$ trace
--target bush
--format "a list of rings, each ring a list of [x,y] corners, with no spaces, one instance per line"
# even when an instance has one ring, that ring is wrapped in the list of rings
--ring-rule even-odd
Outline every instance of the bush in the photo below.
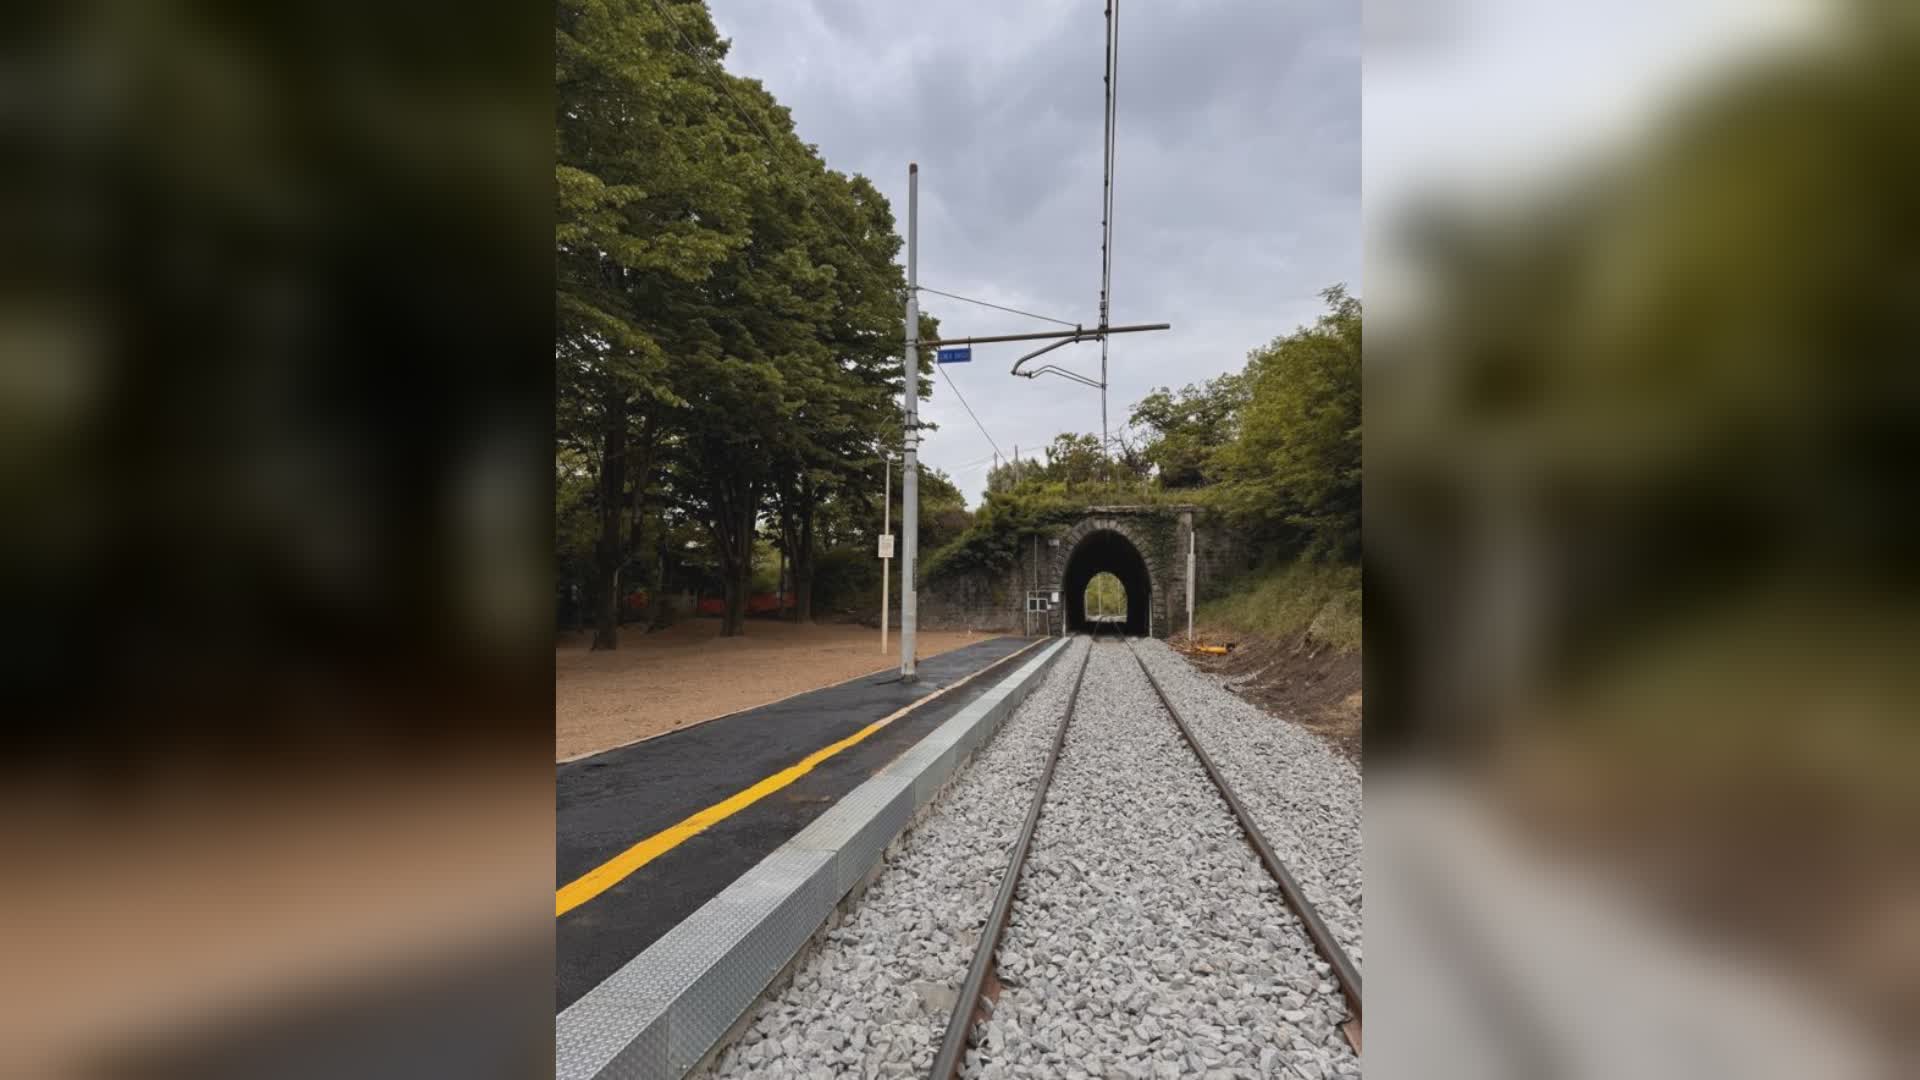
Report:
[[[815,618],[827,613],[859,612],[877,610],[879,603],[881,563],[871,547],[850,545],[824,550],[815,555],[812,603]]]

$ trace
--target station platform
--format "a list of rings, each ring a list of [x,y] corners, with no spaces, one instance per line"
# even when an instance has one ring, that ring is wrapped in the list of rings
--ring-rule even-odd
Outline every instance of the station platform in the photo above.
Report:
[[[894,759],[994,685],[995,673],[981,674],[1046,640],[997,636],[921,661],[916,684],[901,683],[896,672],[869,675],[559,765],[556,780],[556,876],[562,899],[556,925],[556,1012],[566,1009]],[[923,704],[781,784],[782,772],[922,700]],[[654,846],[642,866],[614,875],[607,872],[643,842]],[[674,827],[699,814],[713,819],[698,831],[680,837]],[[744,805],[731,806],[762,784],[779,786]],[[578,883],[592,876],[602,884],[583,892]]]

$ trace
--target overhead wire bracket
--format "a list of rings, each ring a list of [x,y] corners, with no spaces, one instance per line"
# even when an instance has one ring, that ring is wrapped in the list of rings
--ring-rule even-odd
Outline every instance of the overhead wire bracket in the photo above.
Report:
[[[1109,334],[1169,329],[1171,324],[1141,324],[1137,325],[1116,327],[1103,325],[1090,330],[1076,326],[1075,333],[1029,353],[1018,359],[1012,367],[1011,374],[1031,379],[1041,374],[1056,374],[1091,387],[1105,390],[1104,381],[1090,379],[1054,364],[1046,364],[1029,371],[1022,371],[1023,365],[1043,354],[1064,345],[1093,340],[1104,340]]]
[[[1046,340],[1052,342],[1023,356],[1014,363],[1011,374],[1031,378],[1044,373],[1058,374],[1097,388],[1103,385],[1050,363],[1028,372],[1021,370],[1022,366],[1036,357],[1064,345],[1103,339],[1110,334],[1166,330],[1171,328],[1169,323],[1114,326],[1103,325],[1092,328],[1076,325],[1073,330],[1065,331],[934,339],[918,342],[920,346],[929,348],[1005,342]]]
[[[1042,374],[1057,374],[1093,388],[1102,388],[1101,383],[1053,364],[1048,364],[1028,372],[1016,372],[1023,377],[1032,378]]]

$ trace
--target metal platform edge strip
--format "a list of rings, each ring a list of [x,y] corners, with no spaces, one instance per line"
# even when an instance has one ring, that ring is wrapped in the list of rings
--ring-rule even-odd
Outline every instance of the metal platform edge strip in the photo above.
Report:
[[[556,1017],[556,1077],[560,1080],[678,1080],[700,1062],[830,916],[843,897],[877,865],[890,842],[1041,681],[1070,639],[1054,642],[935,729]]]

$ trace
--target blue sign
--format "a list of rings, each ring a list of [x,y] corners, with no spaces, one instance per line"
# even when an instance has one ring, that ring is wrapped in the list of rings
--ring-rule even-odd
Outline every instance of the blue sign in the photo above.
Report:
[[[970,362],[971,358],[971,350],[969,346],[937,349],[936,363],[947,363]]]

